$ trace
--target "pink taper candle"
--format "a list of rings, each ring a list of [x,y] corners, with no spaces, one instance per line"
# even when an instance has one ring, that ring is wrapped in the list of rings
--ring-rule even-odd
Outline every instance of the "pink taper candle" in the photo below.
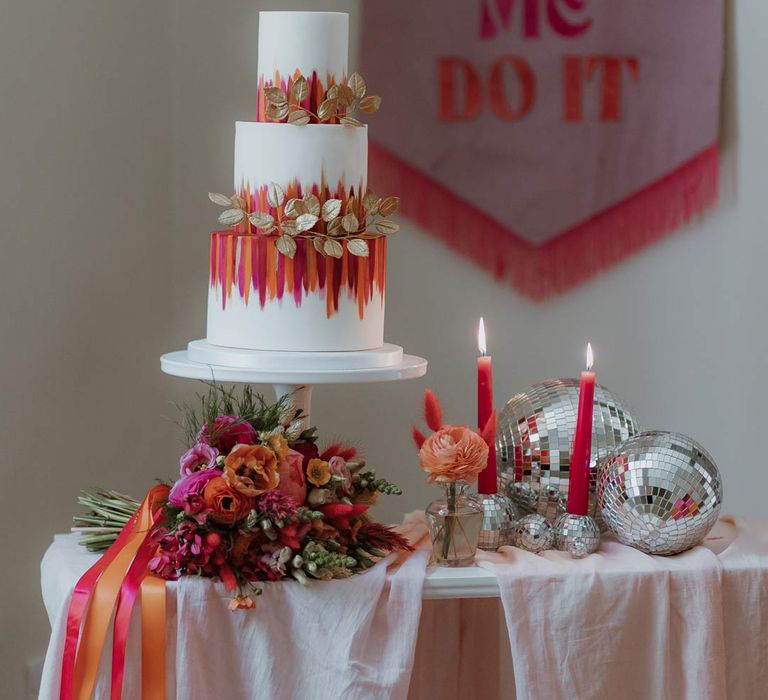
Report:
[[[593,355],[591,346],[588,342],[586,370],[581,373],[577,420],[570,463],[568,500],[567,504],[569,513],[576,515],[588,515],[589,487],[589,471],[591,456],[592,426],[595,380],[595,374],[592,370],[593,362]]]
[[[482,317],[479,322],[478,337],[478,348],[480,352],[477,363],[478,383],[477,387],[478,429],[482,430],[485,426],[493,411],[493,397],[492,358],[487,353],[484,323]],[[497,492],[496,456],[495,447],[495,440],[492,436],[489,442],[489,453],[487,466],[478,476],[478,494],[493,494]]]

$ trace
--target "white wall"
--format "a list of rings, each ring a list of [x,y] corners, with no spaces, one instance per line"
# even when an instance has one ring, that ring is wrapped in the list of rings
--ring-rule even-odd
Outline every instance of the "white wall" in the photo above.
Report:
[[[12,629],[19,639],[1,655],[10,688],[21,689],[24,661],[44,647],[47,632],[36,581],[38,562],[53,533],[67,529],[78,488],[100,483],[140,494],[154,476],[172,474],[178,442],[168,402],[192,393],[192,384],[160,375],[157,355],[204,335],[207,235],[217,214],[204,193],[230,187],[235,119],[248,119],[254,110],[257,12],[278,4],[245,0],[210,3],[27,2],[9,11],[0,26],[0,204],[3,238],[0,279],[4,310],[0,317],[1,445],[5,460],[1,507],[6,561],[2,595],[3,639]],[[762,80],[768,56],[761,30],[768,22],[768,5],[744,2],[729,17],[722,202],[693,225],[567,295],[544,304],[530,303],[407,224],[390,249],[387,338],[431,360],[428,379],[400,384],[316,389],[315,421],[326,436],[354,436],[374,464],[406,487],[406,495],[380,507],[381,518],[396,519],[402,511],[424,506],[435,493],[424,484],[407,434],[426,384],[438,390],[452,419],[470,421],[474,410],[475,325],[481,313],[487,318],[499,400],[537,380],[577,372],[587,336],[596,347],[600,380],[622,395],[646,425],[689,432],[712,451],[725,476],[726,511],[762,516],[768,480],[762,458],[768,346],[762,315],[768,298],[764,169],[768,159],[768,100]],[[357,10],[357,1],[283,2],[280,7]]]

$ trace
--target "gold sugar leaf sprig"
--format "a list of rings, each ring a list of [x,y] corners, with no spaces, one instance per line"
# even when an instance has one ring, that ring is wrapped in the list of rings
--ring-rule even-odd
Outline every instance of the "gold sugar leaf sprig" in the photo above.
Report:
[[[311,240],[316,250],[323,255],[341,259],[344,249],[341,240],[346,241],[349,254],[366,258],[369,254],[368,239],[383,235],[395,234],[400,229],[399,225],[388,218],[398,212],[400,200],[397,196],[380,197],[369,189],[360,202],[352,195],[344,205],[341,199],[333,198],[322,201],[315,195],[309,192],[301,198],[287,198],[283,189],[276,183],[269,183],[267,190],[267,201],[276,214],[260,211],[248,212],[245,200],[238,195],[228,196],[217,193],[208,193],[209,199],[214,203],[225,208],[217,218],[220,224],[231,228],[247,221],[261,235],[276,236],[276,250],[292,259],[297,251],[296,237]]]
[[[363,126],[363,123],[353,116],[358,110],[362,113],[372,114],[380,110],[381,98],[375,95],[368,95],[366,83],[360,74],[355,72],[344,81],[330,86],[323,96],[316,113],[300,105],[309,96],[309,84],[302,74],[293,82],[288,93],[276,86],[264,88],[264,94],[267,102],[266,115],[271,121],[281,121],[287,117],[288,123],[298,125],[308,124],[313,116],[320,123],[326,123],[337,118],[340,124],[348,126]]]

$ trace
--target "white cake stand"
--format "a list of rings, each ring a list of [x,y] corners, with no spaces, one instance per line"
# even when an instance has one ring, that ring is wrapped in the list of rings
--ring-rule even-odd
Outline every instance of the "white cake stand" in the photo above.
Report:
[[[203,339],[189,342],[187,350],[168,353],[161,357],[161,370],[167,374],[187,378],[220,382],[256,384],[273,384],[277,400],[288,394],[293,394],[297,409],[301,409],[305,417],[305,424],[309,425],[313,385],[386,382],[418,378],[426,373],[427,361],[422,358],[405,354],[400,346],[385,344],[382,348],[353,352],[287,352],[246,350],[214,346]]]

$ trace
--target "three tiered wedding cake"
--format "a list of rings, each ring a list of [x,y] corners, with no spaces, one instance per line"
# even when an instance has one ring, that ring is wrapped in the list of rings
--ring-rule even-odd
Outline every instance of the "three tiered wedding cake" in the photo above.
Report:
[[[347,74],[348,16],[343,13],[290,12],[260,12],[259,29],[257,121],[236,123],[234,170],[235,195],[210,194],[211,200],[224,208],[218,220],[230,229],[211,233],[210,248],[207,342],[215,346],[268,351],[355,351],[379,348],[383,343],[386,265],[386,235],[398,229],[388,218],[399,206],[397,197],[379,197],[367,189],[367,127],[352,115],[376,112],[381,99],[369,93],[360,74]]]

